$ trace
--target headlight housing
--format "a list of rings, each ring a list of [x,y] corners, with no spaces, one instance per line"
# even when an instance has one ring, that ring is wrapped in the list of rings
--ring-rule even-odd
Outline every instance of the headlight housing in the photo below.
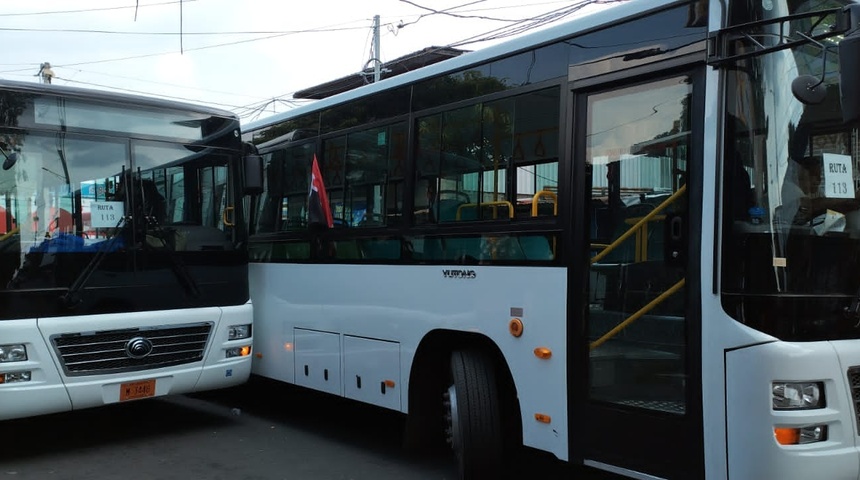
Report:
[[[252,347],[248,344],[247,346],[237,347],[226,349],[225,354],[225,358],[243,357],[247,356],[251,354]]]
[[[28,359],[25,345],[21,344],[12,344],[8,345],[0,345],[0,363],[13,362],[25,361]]]
[[[772,405],[774,410],[794,410],[817,409],[826,407],[823,382],[774,382],[772,385]]]
[[[252,328],[251,324],[247,324],[243,325],[235,325],[228,327],[228,340],[236,340],[240,339],[249,338],[251,335]]]

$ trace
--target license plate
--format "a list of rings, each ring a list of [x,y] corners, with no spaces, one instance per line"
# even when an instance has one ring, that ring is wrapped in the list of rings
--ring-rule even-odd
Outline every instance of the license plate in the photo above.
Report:
[[[152,397],[155,395],[156,379],[149,379],[147,380],[124,383],[120,385],[120,391],[119,400],[120,402],[145,398]]]

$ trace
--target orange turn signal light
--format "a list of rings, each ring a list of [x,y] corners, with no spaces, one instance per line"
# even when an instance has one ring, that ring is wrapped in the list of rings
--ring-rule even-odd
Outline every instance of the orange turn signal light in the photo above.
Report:
[[[546,414],[539,413],[535,413],[534,416],[535,420],[539,422],[548,424],[551,423],[551,416]]]
[[[383,382],[387,388],[394,388],[396,384],[393,380],[384,380]]]
[[[538,347],[534,349],[534,355],[539,358],[542,359],[548,359],[552,357],[552,350],[546,347]]]
[[[800,429],[796,428],[786,428],[774,427],[774,434],[777,441],[780,445],[795,445],[799,444],[800,440]]]

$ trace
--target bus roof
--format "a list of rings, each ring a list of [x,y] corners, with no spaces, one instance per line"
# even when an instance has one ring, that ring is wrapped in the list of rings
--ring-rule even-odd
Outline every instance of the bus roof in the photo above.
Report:
[[[495,59],[554,42],[593,30],[607,24],[616,23],[622,19],[657,10],[665,6],[679,3],[678,0],[632,0],[625,3],[621,3],[588,15],[577,17],[558,25],[482,49],[464,54],[447,60],[336,95],[249,123],[242,128],[244,132],[252,131],[272,125],[288,119],[345,102],[381,91],[412,83],[424,79],[453,72],[469,66],[481,64]]]
[[[119,104],[132,104],[137,106],[188,111],[210,115],[231,118],[235,118],[236,114],[226,110],[195,104],[176,101],[154,97],[74,87],[59,85],[24,82],[0,79],[0,90],[12,90],[35,94],[48,94],[88,101],[100,101]]]

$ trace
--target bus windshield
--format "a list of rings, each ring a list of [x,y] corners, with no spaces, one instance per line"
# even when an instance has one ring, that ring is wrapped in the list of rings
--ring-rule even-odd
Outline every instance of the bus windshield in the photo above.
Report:
[[[116,104],[7,90],[0,94],[5,124],[0,129],[0,270],[0,294],[22,304],[0,311],[0,318],[32,315],[36,317],[219,304],[224,301],[241,303],[242,288],[235,293],[225,293],[234,276],[241,278],[243,230],[233,228],[238,214],[231,199],[236,175],[231,171],[241,153],[236,119],[204,113]],[[154,294],[161,289],[170,295]]]
[[[860,189],[857,182],[860,156],[857,124],[844,124],[840,108],[838,36],[827,35],[838,19],[835,12],[806,15],[805,3],[779,1],[772,11],[790,19],[753,28],[745,37],[758,39],[758,45],[739,39],[734,49],[739,58],[726,64],[725,130],[721,277],[722,305],[734,319],[783,340],[802,341],[860,338],[859,317],[850,311],[857,311],[860,278]],[[820,82],[821,99],[799,101],[792,92],[792,80],[804,74]],[[800,42],[791,48],[766,50],[767,44],[787,39],[821,38],[817,41]],[[748,7],[735,5],[734,18],[767,18],[769,10],[758,12],[736,11]],[[815,7],[838,9],[849,3],[843,0],[828,0]]]

